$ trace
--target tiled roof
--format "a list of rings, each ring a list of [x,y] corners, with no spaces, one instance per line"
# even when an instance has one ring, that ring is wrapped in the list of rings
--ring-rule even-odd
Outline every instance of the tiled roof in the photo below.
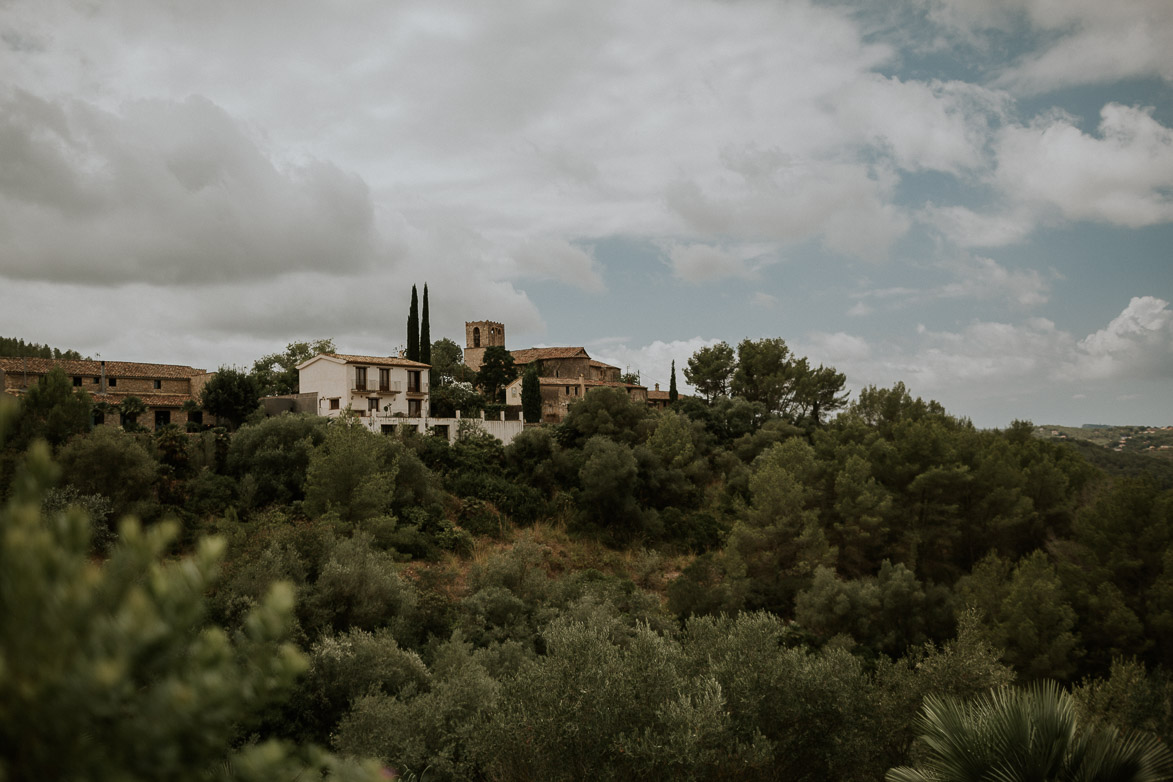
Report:
[[[589,387],[617,387],[631,389],[642,389],[646,387],[638,384],[625,383],[617,381],[607,381],[581,378],[568,378],[540,377],[539,381],[541,385],[558,386],[568,386],[583,385]],[[514,382],[520,382],[520,379]]]
[[[60,360],[40,358],[0,357],[0,370],[10,373],[27,372],[31,374],[47,374],[53,367],[59,367],[68,375],[92,376],[96,377],[102,375],[101,362],[89,360]],[[131,362],[105,361],[105,372],[107,377],[183,379],[205,374],[205,370],[181,365],[155,364]]]
[[[668,391],[656,390],[647,390],[649,400],[662,400],[666,401],[670,399],[670,394]]]
[[[603,368],[614,369],[618,370],[619,368],[613,365],[608,364],[595,359],[591,359],[590,366],[595,367]]]
[[[195,399],[192,395],[180,394],[163,394],[129,393],[115,395],[107,393],[108,394],[92,394],[91,397],[94,402],[105,402],[111,404],[117,404],[127,397],[132,396],[139,398],[149,407],[182,407],[187,401]]]
[[[538,361],[551,359],[590,358],[584,347],[545,347],[543,348],[534,348],[510,351],[516,365],[522,365]]]
[[[340,359],[350,364],[367,364],[371,365],[404,367],[426,369],[430,368],[430,364],[414,361],[400,357],[379,357],[332,353],[322,354]]]

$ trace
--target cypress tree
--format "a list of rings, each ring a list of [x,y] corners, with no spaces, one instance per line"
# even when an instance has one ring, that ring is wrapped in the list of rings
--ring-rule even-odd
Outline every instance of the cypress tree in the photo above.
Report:
[[[669,404],[677,402],[678,396],[677,384],[674,359],[671,364],[671,372],[669,390]]]
[[[406,358],[413,361],[419,361],[420,353],[420,342],[419,319],[418,300],[416,286],[412,285],[412,289],[407,328],[407,341]]]
[[[428,285],[425,283],[423,294],[422,309],[419,337],[419,361],[429,364],[431,363],[431,345],[430,334]]]
[[[541,401],[540,382],[536,366],[531,364],[523,376],[522,387],[522,405],[523,419],[525,423],[538,423],[541,419]]]

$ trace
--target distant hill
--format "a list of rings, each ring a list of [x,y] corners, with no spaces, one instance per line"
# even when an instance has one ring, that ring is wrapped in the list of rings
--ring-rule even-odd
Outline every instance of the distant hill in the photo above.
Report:
[[[1173,427],[1121,426],[1103,426],[1067,427],[1053,426],[1036,426],[1035,435],[1041,438],[1065,443],[1080,451],[1089,462],[1112,475],[1134,476],[1149,473],[1163,489],[1173,488]]]
[[[65,350],[36,343],[27,343],[23,339],[4,337],[0,337],[0,356],[9,357],[27,357],[57,359],[72,359],[77,360],[85,358],[77,350]]]

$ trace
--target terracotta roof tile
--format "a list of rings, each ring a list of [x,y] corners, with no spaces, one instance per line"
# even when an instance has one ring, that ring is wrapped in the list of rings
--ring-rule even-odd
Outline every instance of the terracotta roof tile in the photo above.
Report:
[[[392,366],[427,369],[432,365],[399,357],[379,357],[334,353],[322,354],[343,360],[351,364],[365,364],[385,366]]]
[[[0,357],[0,370],[10,373],[18,373],[26,371],[32,374],[47,374],[53,367],[61,367],[66,375],[101,376],[101,362],[89,360],[61,360],[38,358]],[[157,364],[130,362],[105,361],[105,372],[107,377],[183,379],[207,374],[205,370],[182,365]]]
[[[656,390],[647,390],[649,400],[662,400],[666,401],[670,399],[670,394],[668,391]]]
[[[516,365],[522,365],[538,361],[550,359],[590,358],[584,347],[545,347],[516,350],[510,351]]]

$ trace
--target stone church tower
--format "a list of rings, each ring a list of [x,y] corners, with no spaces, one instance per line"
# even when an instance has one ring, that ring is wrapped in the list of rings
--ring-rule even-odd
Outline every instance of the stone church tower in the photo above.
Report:
[[[464,363],[475,372],[480,369],[485,348],[492,346],[505,347],[505,328],[502,323],[489,321],[478,321],[474,322],[466,322],[466,345],[464,351]]]

